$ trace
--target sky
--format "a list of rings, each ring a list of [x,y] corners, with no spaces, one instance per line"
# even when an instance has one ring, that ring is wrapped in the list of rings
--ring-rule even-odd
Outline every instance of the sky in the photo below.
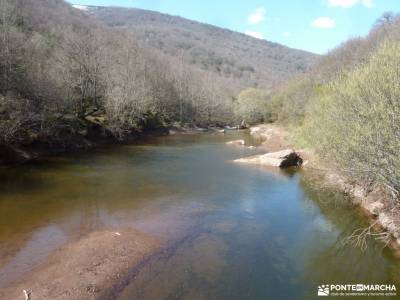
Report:
[[[400,12],[400,0],[279,0],[148,0],[68,0],[73,4],[88,5],[133,7],[152,10],[182,17],[210,24],[240,32],[295,48],[306,50],[311,52],[323,54],[339,45],[349,38],[363,36],[367,34],[377,19],[386,11]]]

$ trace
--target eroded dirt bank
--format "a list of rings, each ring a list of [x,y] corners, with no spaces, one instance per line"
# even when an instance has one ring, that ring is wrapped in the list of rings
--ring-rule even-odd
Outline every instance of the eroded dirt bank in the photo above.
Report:
[[[380,187],[372,186],[364,186],[354,181],[347,177],[330,163],[319,158],[317,154],[311,149],[296,149],[296,151],[303,159],[303,168],[305,175],[316,179],[324,187],[341,191],[349,198],[349,201],[362,208],[371,222],[371,232],[382,232],[381,236],[396,253],[400,255],[400,207],[394,203],[393,198]],[[284,129],[274,125],[266,124],[250,127],[251,134],[263,140],[260,147],[267,152],[273,152],[285,149],[294,149],[293,137]],[[388,232],[388,238],[385,238],[383,231]]]
[[[46,264],[37,268],[21,280],[0,291],[0,299],[26,300],[25,292],[30,294],[30,300],[49,299],[97,299],[102,297],[122,278],[126,276],[127,272],[162,247],[163,241],[132,229],[125,229],[120,231],[101,231],[92,233],[64,247],[51,256]]]

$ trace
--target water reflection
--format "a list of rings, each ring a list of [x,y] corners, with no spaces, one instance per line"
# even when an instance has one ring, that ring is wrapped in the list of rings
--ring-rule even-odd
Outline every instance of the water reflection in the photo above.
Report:
[[[43,262],[48,254],[65,243],[94,230],[130,226],[166,240],[168,247],[139,269],[132,271],[126,287],[117,291],[116,297],[124,299],[314,299],[317,284],[339,282],[377,283],[399,281],[399,262],[382,250],[381,245],[372,241],[366,252],[342,244],[341,239],[366,222],[349,207],[341,196],[319,190],[297,170],[280,171],[231,163],[232,159],[255,154],[258,150],[224,145],[226,141],[244,137],[240,132],[226,135],[202,135],[163,137],[133,145],[100,149],[94,153],[69,156],[62,159],[52,159],[46,163],[26,165],[11,169],[0,169],[0,248],[0,288],[31,268]]]

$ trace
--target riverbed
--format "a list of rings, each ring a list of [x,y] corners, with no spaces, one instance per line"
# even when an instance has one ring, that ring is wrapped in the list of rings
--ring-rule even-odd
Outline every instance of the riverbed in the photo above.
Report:
[[[244,138],[249,146],[259,143],[244,132],[180,135],[146,139],[136,144],[103,148],[87,153],[50,158],[39,162],[0,169],[0,289],[9,287],[45,264],[50,256],[59,249],[92,233],[106,230],[115,231],[130,228],[163,241],[163,247],[129,270],[109,291],[108,296],[117,299],[315,299],[318,286],[324,284],[400,284],[400,262],[380,242],[370,240],[365,251],[342,241],[355,230],[368,225],[368,220],[340,194],[316,188],[307,175],[297,169],[285,171],[235,164],[231,160],[260,153],[259,149],[240,146],[226,145],[226,141]]]

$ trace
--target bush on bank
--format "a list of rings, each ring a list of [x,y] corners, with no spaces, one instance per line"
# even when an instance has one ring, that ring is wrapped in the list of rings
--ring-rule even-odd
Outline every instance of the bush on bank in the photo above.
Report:
[[[397,194],[400,190],[400,157],[398,152],[400,145],[400,42],[385,42],[376,53],[372,55],[369,61],[350,72],[341,76],[326,86],[321,97],[314,98],[312,102],[306,119],[304,131],[309,143],[323,155],[333,158],[345,170],[357,179],[367,182],[382,184]]]

